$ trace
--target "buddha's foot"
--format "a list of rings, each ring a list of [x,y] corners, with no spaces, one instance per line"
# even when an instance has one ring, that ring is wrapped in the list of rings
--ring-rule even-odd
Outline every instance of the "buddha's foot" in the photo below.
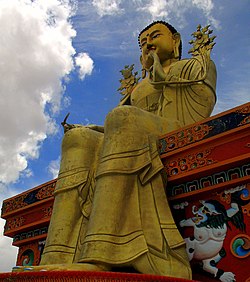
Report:
[[[82,263],[78,263],[74,264],[53,264],[49,265],[29,266],[16,266],[12,268],[12,272],[24,272],[28,271],[31,272],[50,271],[110,271],[110,269],[108,266],[100,264]]]

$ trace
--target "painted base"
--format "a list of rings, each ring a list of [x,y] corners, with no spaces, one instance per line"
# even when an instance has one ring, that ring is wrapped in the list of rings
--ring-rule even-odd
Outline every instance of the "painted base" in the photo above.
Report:
[[[153,275],[125,273],[111,272],[98,272],[76,271],[45,271],[41,272],[31,272],[9,273],[0,273],[0,281],[7,282],[13,281],[16,282],[24,282],[28,281],[37,282],[44,282],[49,281],[58,282],[62,281],[67,282],[113,282],[115,281],[120,282],[179,282],[184,282],[193,281],[195,280],[190,280],[178,278],[174,278],[163,276]]]

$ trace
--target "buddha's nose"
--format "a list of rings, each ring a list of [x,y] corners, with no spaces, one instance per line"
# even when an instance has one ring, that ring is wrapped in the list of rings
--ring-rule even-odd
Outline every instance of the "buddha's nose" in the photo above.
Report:
[[[152,49],[153,45],[154,44],[148,43],[147,44],[147,48],[148,50]]]

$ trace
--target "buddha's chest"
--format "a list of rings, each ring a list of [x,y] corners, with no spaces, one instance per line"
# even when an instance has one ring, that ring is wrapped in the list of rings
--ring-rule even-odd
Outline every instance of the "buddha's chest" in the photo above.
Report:
[[[145,110],[151,112],[156,113],[159,107],[159,101],[162,93],[162,89],[157,89],[153,87],[154,86],[150,84],[147,79],[145,79],[139,83],[133,91],[131,95],[131,105]]]

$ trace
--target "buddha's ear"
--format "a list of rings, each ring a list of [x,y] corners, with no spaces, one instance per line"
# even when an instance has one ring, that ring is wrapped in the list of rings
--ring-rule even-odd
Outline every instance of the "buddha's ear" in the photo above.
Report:
[[[180,56],[179,51],[179,47],[181,42],[181,38],[180,33],[177,32],[173,34],[174,46],[174,56],[177,60],[178,57],[178,60]]]

